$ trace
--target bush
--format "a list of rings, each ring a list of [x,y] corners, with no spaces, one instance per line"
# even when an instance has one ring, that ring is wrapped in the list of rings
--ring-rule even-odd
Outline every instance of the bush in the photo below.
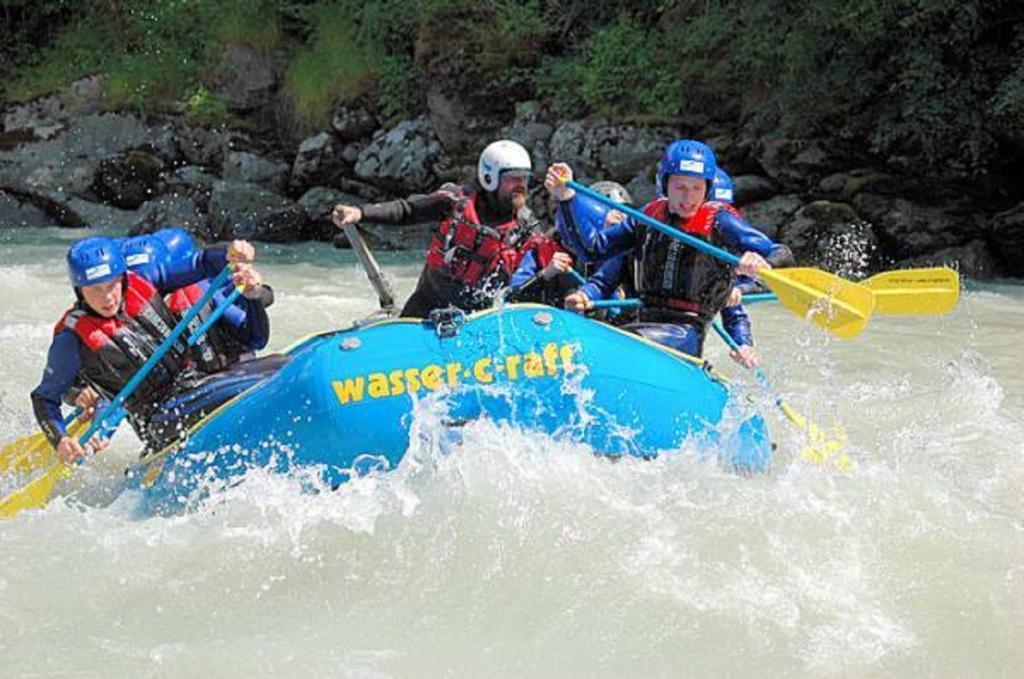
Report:
[[[372,85],[370,62],[356,39],[356,31],[349,19],[343,3],[325,3],[312,8],[308,16],[313,29],[312,39],[293,56],[286,73],[286,84],[294,106],[297,120],[302,124],[310,126],[323,125],[329,118],[332,106],[339,101],[351,100],[367,92]]]

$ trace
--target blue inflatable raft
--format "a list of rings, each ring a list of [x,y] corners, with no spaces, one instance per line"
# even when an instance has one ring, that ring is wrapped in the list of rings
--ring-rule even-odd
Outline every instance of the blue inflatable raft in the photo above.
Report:
[[[452,428],[481,417],[586,443],[598,454],[650,456],[679,449],[687,437],[700,437],[701,449],[713,450],[740,471],[762,472],[770,461],[772,449],[762,417],[730,401],[728,389],[706,364],[629,333],[566,311],[535,305],[514,305],[462,317],[455,315],[432,322],[409,319],[386,320],[308,338],[287,351],[276,372],[221,407],[195,426],[183,444],[147,458],[129,472],[129,486],[141,490],[143,513],[178,511],[205,497],[210,488],[232,482],[253,466],[269,466],[285,471],[296,466],[316,465],[326,484],[336,487],[356,474],[397,467],[408,447],[415,406],[428,407]]]

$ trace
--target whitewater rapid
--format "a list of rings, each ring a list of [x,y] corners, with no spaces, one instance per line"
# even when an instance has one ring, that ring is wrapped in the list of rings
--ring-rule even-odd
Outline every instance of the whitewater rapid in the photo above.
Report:
[[[139,447],[127,430],[78,477],[74,498],[0,524],[0,676],[638,676],[1015,676],[1024,664],[1019,628],[1024,606],[1024,385],[1018,336],[1024,325],[1024,286],[970,286],[955,314],[945,318],[874,318],[864,335],[848,343],[832,339],[774,305],[751,307],[757,343],[774,386],[806,417],[846,436],[857,470],[849,474],[802,458],[802,439],[711,337],[707,357],[759,400],[780,449],[770,474],[737,477],[694,449],[648,461],[609,462],[576,445],[484,421],[471,423],[453,441],[425,409],[413,427],[409,453],[396,472],[358,479],[333,493],[303,493],[303,479],[260,472],[186,516],[132,519],[131,498],[119,494],[123,469]],[[71,301],[62,253],[81,230],[0,230],[0,353],[0,430],[4,442],[33,431],[28,395],[39,379],[53,325]],[[271,349],[280,349],[311,332],[346,326],[373,311],[376,301],[353,255],[322,244],[260,247],[259,262],[276,292]],[[411,292],[421,263],[419,254],[376,253],[402,299]]]

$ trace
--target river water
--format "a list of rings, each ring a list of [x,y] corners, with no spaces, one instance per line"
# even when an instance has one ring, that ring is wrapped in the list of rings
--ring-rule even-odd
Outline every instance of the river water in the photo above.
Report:
[[[579,446],[493,424],[473,424],[454,449],[436,450],[421,436],[396,472],[357,480],[332,494],[304,495],[297,479],[258,473],[188,516],[136,520],[118,491],[122,470],[139,446],[126,431],[78,477],[75,497],[0,524],[0,676],[302,676],[335,677],[534,676],[1018,676],[1024,666],[1021,622],[1024,610],[1024,385],[1019,335],[1024,326],[1024,286],[969,287],[954,315],[942,318],[875,317],[865,333],[850,343],[835,341],[773,304],[752,308],[759,347],[775,387],[809,420],[847,434],[852,473],[803,459],[801,439],[763,396],[767,420],[781,448],[770,474],[747,479],[687,454],[612,464]],[[0,430],[4,442],[33,431],[28,393],[38,380],[54,323],[71,300],[61,257],[82,230],[0,230]],[[271,348],[282,348],[307,333],[346,325],[372,311],[377,303],[352,253],[322,245],[260,246],[260,265],[276,291]],[[411,291],[419,268],[419,255],[377,253],[402,298]],[[710,338],[708,357],[742,388],[760,394]]]

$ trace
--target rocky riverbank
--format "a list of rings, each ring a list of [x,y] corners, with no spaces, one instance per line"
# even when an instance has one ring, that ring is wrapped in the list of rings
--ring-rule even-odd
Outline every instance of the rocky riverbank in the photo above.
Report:
[[[993,206],[897,168],[871,166],[829,140],[776,137],[753,138],[700,121],[684,121],[677,125],[642,126],[598,119],[556,120],[536,101],[519,102],[511,119],[470,118],[439,95],[429,99],[426,115],[385,125],[359,104],[338,108],[329,127],[298,141],[267,126],[233,129],[198,127],[171,113],[151,120],[103,109],[101,79],[80,80],[63,93],[4,110],[0,135],[0,225],[115,226],[137,234],[169,224],[181,225],[207,241],[238,236],[270,242],[341,238],[326,218],[335,202],[362,202],[430,190],[443,181],[471,178],[476,151],[493,138],[509,137],[531,150],[538,180],[549,161],[569,161],[583,180],[613,179],[627,186],[639,204],[653,196],[653,172],[661,148],[681,135],[708,139],[735,180],[738,204],[754,224],[793,247],[801,261],[849,274],[896,265],[954,264],[968,277],[1024,276],[1024,203]],[[399,228],[366,225],[374,248],[423,248],[430,224]],[[533,190],[534,208],[546,218],[549,208],[539,180]]]

